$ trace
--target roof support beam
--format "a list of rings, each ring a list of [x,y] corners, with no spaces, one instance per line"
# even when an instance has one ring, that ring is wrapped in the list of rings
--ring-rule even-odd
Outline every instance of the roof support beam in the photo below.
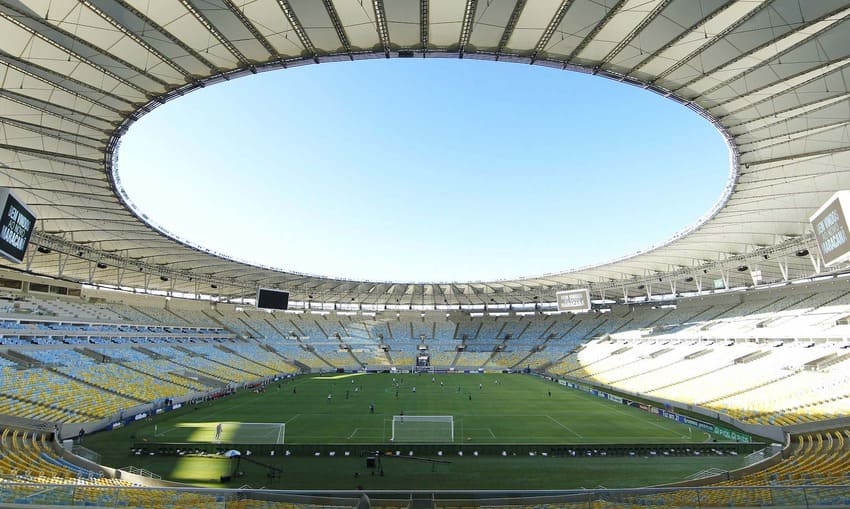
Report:
[[[429,39],[429,23],[430,19],[429,10],[429,0],[420,0],[420,44],[423,51],[427,50]]]
[[[44,83],[90,103],[119,115],[126,112],[90,97],[62,83],[67,83],[76,85],[83,89],[91,91],[96,94],[104,96],[126,105],[128,111],[133,106],[124,98],[103,90],[95,88],[88,84],[60,74],[53,71],[17,58],[4,52],[0,51],[0,62],[33,79]]]
[[[334,28],[341,45],[348,54],[350,59],[353,60],[351,45],[338,14],[333,4],[332,0],[323,0],[323,3]]]
[[[230,11],[265,49],[269,53],[270,57],[278,57],[279,55],[277,51],[254,25],[237,6],[233,4],[232,0],[223,0],[223,1]]]
[[[390,42],[385,10],[383,0],[372,0],[375,17],[376,28],[379,39],[381,42],[386,58],[390,58]]]
[[[42,126],[28,122],[7,118],[0,118],[0,124],[5,124],[11,126],[50,138],[77,144],[95,149],[98,149],[105,144],[105,140],[97,139],[87,136],[63,130]]]
[[[544,51],[554,33],[560,25],[573,2],[573,0],[563,0],[536,44],[531,55],[531,63],[533,64]]]
[[[663,0],[649,13],[646,16],[631,32],[621,39],[613,49],[600,61],[600,67],[609,62],[621,51],[626,47],[643,31],[645,27],[659,15],[673,0]]]
[[[239,61],[242,65],[247,66],[251,65],[249,59],[236,48],[234,44],[217,29],[207,17],[188,0],[179,0],[182,5],[205,27],[209,33]]]
[[[513,33],[513,32],[526,4],[526,0],[517,0],[512,11],[501,37],[495,52],[497,61],[507,45]]]
[[[699,18],[697,22],[685,28],[675,37],[671,38],[668,42],[649,54],[641,61],[632,68],[628,75],[640,69],[648,63],[653,60],[665,51],[679,43],[683,39],[696,30],[700,26],[706,23],[733,4],[737,0],[729,0],[724,4],[719,6],[713,11],[704,16]]]
[[[585,48],[613,17],[615,15],[619,12],[621,8],[628,0],[618,0],[618,1],[574,49],[565,60],[567,62],[572,62],[575,57]]]
[[[78,0],[85,6],[119,31],[126,37],[133,41],[152,55],[185,77],[190,78],[192,74],[171,59],[162,54],[140,37],[120,23],[97,6],[93,0]]]
[[[179,47],[213,72],[219,71],[218,67],[207,59],[200,53],[193,48],[176,37],[169,31],[152,20],[144,14],[136,9],[125,0],[91,0],[94,1],[108,1],[118,3],[122,9],[128,11],[146,24],[154,29],[158,34]]]
[[[816,24],[822,23],[825,25],[820,27],[821,31],[815,32],[791,45],[767,59],[762,60],[758,65],[744,68],[739,72],[718,83],[702,92],[699,96],[707,96],[737,80],[756,71],[772,64],[775,59],[780,62],[783,56],[821,36],[823,32],[841,22],[833,19],[831,23],[824,22],[824,19],[834,16],[837,12],[831,12],[824,16],[812,20],[801,27],[809,28]],[[777,48],[783,40],[771,40],[760,46],[749,51],[730,61],[717,66],[713,69],[696,78],[689,81],[673,91],[674,93],[691,85],[718,70],[745,59],[752,54],[767,48]],[[795,36],[797,32],[793,32],[782,39],[786,39]],[[849,9],[841,9],[847,11]]]
[[[311,56],[315,63],[319,63],[317,51],[307,34],[290,4],[288,0],[276,0],[279,6],[290,25],[292,26],[300,42],[307,53]]]
[[[465,48],[469,41],[471,35],[473,22],[478,0],[467,0],[464,12],[458,45],[458,53],[460,58],[463,58]]]
[[[69,122],[94,130],[109,134],[109,131],[90,123],[85,122],[79,117],[103,121],[103,120],[91,114],[56,105],[22,94],[9,90],[0,89],[0,97],[4,97],[11,101],[49,116],[60,118]]]
[[[757,6],[719,32],[709,37],[706,32],[707,41],[703,44],[700,44],[695,50],[680,59],[670,67],[657,75],[652,82],[657,82],[668,76],[678,69],[685,65],[692,59],[709,47],[710,47],[743,24],[757,14],[763,9],[770,5],[771,1],[767,1]],[[705,25],[705,22],[700,24]]]
[[[0,15],[50,45],[97,70],[107,76],[146,95],[150,94],[146,89],[114,73],[88,58],[73,50],[74,47],[87,48],[104,56],[164,87],[168,86],[165,82],[128,62],[114,55],[105,52],[92,44],[45,21],[26,16],[18,10],[2,2],[0,6]],[[4,9],[17,13],[27,20],[26,23],[4,11]],[[74,42],[70,48],[60,40],[64,38]],[[38,26],[30,26],[29,22]]]

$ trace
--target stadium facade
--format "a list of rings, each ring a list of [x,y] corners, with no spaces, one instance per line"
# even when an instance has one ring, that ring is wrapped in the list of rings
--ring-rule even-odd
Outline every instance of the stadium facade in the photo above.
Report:
[[[3,370],[49,364],[50,370],[28,369],[4,389],[5,438],[38,455],[53,421],[74,430],[106,421],[158,398],[163,386],[184,388],[187,399],[225,380],[298,371],[415,365],[426,342],[429,362],[445,368],[537,369],[573,382],[650,395],[661,405],[680,404],[746,426],[800,433],[799,450],[844,456],[846,432],[828,433],[810,423],[846,416],[845,348],[850,306],[846,261],[826,265],[809,218],[837,191],[850,188],[850,1],[597,0],[321,0],[82,0],[75,2],[0,0],[0,187],[10,188],[37,216],[30,246],[20,263],[2,262]],[[334,279],[245,263],[191,244],[148,222],[124,194],[116,167],[121,137],[141,115],[197,89],[256,73],[318,63],[366,59],[447,57],[531,64],[591,74],[651,90],[696,111],[723,134],[730,148],[729,180],[715,207],[695,224],[663,244],[617,260],[565,272],[507,280],[475,282],[380,282]],[[134,362],[157,370],[160,387],[146,386],[129,396],[112,393],[68,408],[74,386],[61,376],[91,376],[89,386],[131,370]],[[706,376],[723,368],[739,386],[716,384],[712,393],[694,397],[686,381],[660,383],[667,355],[676,355],[680,367],[697,358]],[[323,313],[262,314],[246,308],[260,287],[288,290],[292,306]],[[557,291],[585,288],[606,313],[548,315]],[[739,402],[741,390],[784,382],[786,399],[776,404],[773,393]],[[687,496],[652,493],[654,503],[695,505]],[[194,377],[170,378],[174,361]],[[843,464],[828,459],[824,470],[842,471]],[[623,495],[622,503],[642,504],[634,493]],[[52,392],[36,395],[28,388],[47,385]],[[829,495],[838,502],[847,497],[842,488]],[[722,499],[718,503],[744,504],[752,499]],[[101,366],[77,367],[99,356]],[[199,343],[169,350],[165,343]]]

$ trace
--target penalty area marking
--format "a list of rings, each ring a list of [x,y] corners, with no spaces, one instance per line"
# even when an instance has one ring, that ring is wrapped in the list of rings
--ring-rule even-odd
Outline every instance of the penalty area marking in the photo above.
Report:
[[[554,418],[550,415],[546,414],[545,416],[563,428],[567,430],[578,437],[583,439],[584,437],[580,434],[576,432],[569,427],[560,422]]]
[[[488,427],[489,428],[467,428],[465,431],[467,435],[472,434],[473,434],[480,431],[482,432],[486,430],[486,432],[490,435],[492,439],[496,439],[497,438],[492,429]]]
[[[362,431],[367,432],[367,436],[371,434],[377,435],[381,430],[377,428],[361,428],[359,427],[354,429],[352,433],[346,439],[350,440],[354,439],[355,435]]]

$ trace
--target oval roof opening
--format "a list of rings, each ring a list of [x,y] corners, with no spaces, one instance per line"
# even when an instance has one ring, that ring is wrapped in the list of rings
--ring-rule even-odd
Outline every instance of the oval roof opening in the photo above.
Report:
[[[122,186],[138,213],[148,221],[189,242],[240,260],[298,272],[355,279],[399,281],[473,281],[537,275],[605,262],[660,244],[704,215],[719,198],[729,178],[729,151],[717,128],[691,110],[648,91],[593,76],[535,66],[463,60],[426,59],[380,60],[306,66],[211,86],[161,106],[135,123],[122,139],[118,169]]]

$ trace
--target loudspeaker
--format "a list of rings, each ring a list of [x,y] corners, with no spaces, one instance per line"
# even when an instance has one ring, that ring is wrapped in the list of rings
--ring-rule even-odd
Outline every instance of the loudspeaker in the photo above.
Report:
[[[369,468],[376,468],[376,458],[371,456],[366,458],[366,467]]]
[[[231,475],[221,475],[220,478],[220,482],[224,483],[225,482],[230,482],[231,480]]]

